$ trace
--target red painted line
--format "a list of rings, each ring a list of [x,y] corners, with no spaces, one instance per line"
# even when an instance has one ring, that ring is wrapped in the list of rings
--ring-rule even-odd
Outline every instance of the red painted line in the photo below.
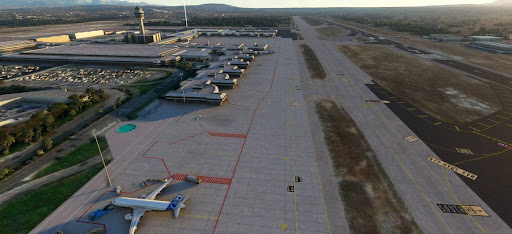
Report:
[[[159,141],[156,141],[140,156],[144,158],[160,159],[164,166],[170,178],[172,175],[169,170],[167,165],[166,165],[165,161],[162,157],[158,157],[146,156],[146,153]],[[186,140],[194,137],[205,133],[206,132],[201,132],[201,133],[191,136],[184,138],[180,140],[174,142],[168,143],[170,145]]]
[[[99,199],[103,197],[105,193],[110,192],[114,192],[111,190],[107,190],[103,192],[101,196],[99,196],[95,202],[90,206],[89,207],[76,221],[76,222],[81,223],[91,224],[103,226],[103,227],[105,234],[107,233],[106,226],[106,225],[102,223],[98,223],[87,221],[81,221],[80,219],[96,204],[99,200]]]
[[[169,176],[170,178],[171,176],[171,174],[163,158],[161,157],[153,157],[144,155],[159,141],[155,141],[141,156],[141,157],[146,158],[160,159],[162,162]]]
[[[237,138],[244,139],[248,136],[247,135],[239,134],[237,134],[223,133],[209,132],[207,133],[211,136],[218,137],[233,138]]]
[[[185,114],[182,114],[176,121],[177,124],[178,122]]]
[[[145,154],[159,141],[155,141],[142,155],[143,158]]]
[[[277,53],[277,57],[270,88],[264,96],[259,100],[257,105],[253,112],[253,114],[247,131],[246,135],[247,137],[251,129],[255,116],[255,115],[261,104],[261,103],[265,98],[272,90],[275,77],[277,69],[277,65],[280,57],[280,46],[279,49]],[[230,189],[231,183],[228,186],[227,190],[220,209],[219,212],[212,234],[215,233],[216,228],[218,224],[219,219],[228,194]],[[244,138],[244,141],[241,148],[235,167],[231,177],[231,181],[233,179],[242,153],[246,142],[247,138]]]

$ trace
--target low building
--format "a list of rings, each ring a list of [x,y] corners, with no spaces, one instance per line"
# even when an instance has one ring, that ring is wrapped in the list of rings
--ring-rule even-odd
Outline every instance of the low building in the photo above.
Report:
[[[249,61],[245,61],[242,59],[234,59],[230,61],[226,64],[228,65],[232,65],[243,69],[247,69],[249,67],[250,63]]]
[[[175,91],[171,91],[164,96],[168,100],[172,100],[176,102],[193,103],[204,103],[220,105],[225,101],[227,97],[226,93],[222,93],[216,85],[211,84],[211,80],[191,80],[187,82],[184,80],[184,85],[179,89]]]
[[[160,32],[141,34],[137,32],[129,32],[124,35],[124,38],[126,43],[135,44],[148,44],[158,42],[162,40]]]
[[[469,38],[473,41],[489,41],[493,42],[500,41],[503,39],[501,37],[489,36],[470,36]]]
[[[495,53],[506,54],[504,53],[511,54],[512,54],[512,45],[499,43],[494,42],[480,41],[475,41],[468,45],[468,47],[474,48],[491,52]]]
[[[241,59],[243,59],[245,61],[251,61],[255,59],[254,55],[244,54],[241,52],[239,52],[241,53],[234,58]]]
[[[464,40],[464,36],[459,36],[444,34],[430,34],[430,38],[435,40],[442,41],[460,41]]]
[[[211,61],[212,59],[211,52],[212,54],[212,49],[208,48],[183,48],[182,52],[175,54],[179,56],[180,56],[182,60],[186,61],[203,62]]]
[[[70,42],[70,38],[69,35],[61,35],[57,36],[53,36],[37,38],[34,40],[39,43],[65,43]]]
[[[24,49],[36,47],[37,43],[33,41],[6,41],[4,42],[0,42],[0,52],[7,52],[20,50]]]
[[[82,44],[80,45],[69,45],[57,46],[23,52],[19,54],[13,54],[0,56],[0,59],[14,61],[14,60],[27,61],[62,62],[75,63],[106,63],[129,64],[164,65],[169,65],[180,60],[179,54],[183,49],[172,46],[161,46],[130,44]]]
[[[76,40],[78,39],[82,39],[94,37],[101,36],[105,35],[105,32],[102,30],[96,30],[94,31],[81,32],[73,33],[69,34],[70,39]]]
[[[196,30],[189,30],[187,31],[175,33],[168,35],[165,39],[155,43],[158,44],[173,44],[178,42],[182,42],[184,41],[188,42],[188,41],[198,37],[199,35]]]
[[[177,102],[182,102],[187,103],[192,102],[207,103],[221,105],[227,98],[227,94],[219,91],[219,87],[231,89],[237,85],[238,80],[232,77],[242,77],[246,70],[238,66],[248,67],[250,63],[237,56],[249,56],[250,59],[254,59],[254,55],[240,54],[240,51],[253,51],[247,49],[243,44],[222,46],[219,44],[214,45],[206,44],[182,44],[177,46],[184,49],[199,49],[211,52],[215,49],[224,51],[227,53],[216,62],[211,64],[208,68],[198,71],[196,76],[188,79],[180,83],[181,88],[175,91],[172,91],[166,94],[165,98]],[[267,49],[267,46],[263,46],[259,49]],[[184,54],[183,52],[180,56]]]
[[[264,51],[268,49],[268,44],[261,45],[255,44],[253,45],[247,46],[248,51],[249,50],[258,51]]]

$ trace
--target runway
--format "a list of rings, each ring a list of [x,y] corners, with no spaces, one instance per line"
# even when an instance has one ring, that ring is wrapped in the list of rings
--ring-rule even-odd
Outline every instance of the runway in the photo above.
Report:
[[[423,141],[410,142],[403,139],[407,136],[419,136],[399,118],[384,103],[371,103],[364,100],[380,100],[381,96],[377,96],[366,86],[374,84],[371,78],[338,51],[334,46],[332,42],[326,43],[316,33],[313,28],[306,24],[302,19],[295,17],[307,44],[311,46],[319,58],[328,76],[327,81],[315,81],[304,75],[303,80],[303,86],[308,87],[304,92],[308,105],[311,106],[314,101],[322,99],[331,99],[343,106],[359,126],[369,142],[397,190],[406,203],[415,220],[423,231],[431,233],[476,233],[480,232],[499,233],[511,233],[510,229],[504,221],[500,219],[496,213],[452,171],[426,160],[428,156],[439,156]],[[490,217],[482,217],[444,213],[438,206],[437,204],[468,204],[480,206],[489,213]]]

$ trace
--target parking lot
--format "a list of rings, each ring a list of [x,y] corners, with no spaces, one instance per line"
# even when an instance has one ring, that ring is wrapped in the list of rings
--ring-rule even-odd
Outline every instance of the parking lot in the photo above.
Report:
[[[13,78],[25,75],[45,69],[43,67],[35,66],[30,66],[10,65],[0,65],[0,80]]]
[[[27,82],[40,81],[63,84],[61,83],[78,83],[76,84],[85,83],[108,84],[126,84],[138,80],[155,78],[161,74],[160,72],[141,70],[115,69],[91,68],[74,68],[60,67],[44,72],[17,78],[16,77],[15,81]]]

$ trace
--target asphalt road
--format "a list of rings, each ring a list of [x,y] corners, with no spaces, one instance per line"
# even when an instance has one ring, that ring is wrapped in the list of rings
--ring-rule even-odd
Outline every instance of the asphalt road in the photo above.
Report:
[[[108,100],[98,104],[78,116],[74,119],[64,124],[58,128],[54,130],[54,132],[47,137],[51,138],[55,142],[65,140],[72,135],[77,131],[89,124],[97,120],[97,119],[102,116],[98,114],[97,110],[106,110],[112,107],[116,102],[118,97],[124,97],[124,93],[116,90],[105,90],[109,96]],[[13,167],[19,164],[35,155],[36,155],[36,151],[42,148],[42,142],[38,142],[30,146],[24,150],[19,152],[16,152],[11,155],[5,156],[0,163],[0,168],[6,168]],[[59,151],[62,147],[57,147],[52,150],[52,152]],[[53,157],[45,157],[51,154],[49,153],[40,159],[49,158],[53,159]],[[5,180],[8,181],[9,179]]]

